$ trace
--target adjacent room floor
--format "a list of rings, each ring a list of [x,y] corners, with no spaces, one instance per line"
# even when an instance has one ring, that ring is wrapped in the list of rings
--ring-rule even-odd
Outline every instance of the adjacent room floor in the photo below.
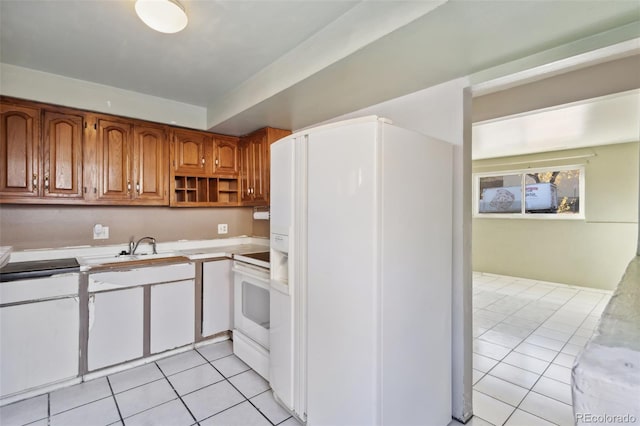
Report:
[[[571,395],[571,369],[576,356],[592,334],[605,307],[612,294],[608,291],[489,274],[473,273],[473,396],[474,426],[486,424],[524,426],[547,425],[574,425]]]
[[[594,330],[612,292],[502,276],[474,273],[473,405],[475,416],[470,423],[475,426],[488,424],[526,426],[557,424],[573,426],[570,383],[571,367],[576,356]],[[292,426],[300,424],[275,402],[267,382],[234,355],[230,340],[206,346],[125,371],[5,406],[0,409],[0,424],[4,426],[29,424],[34,426],[109,425],[223,425],[227,426],[274,425]]]

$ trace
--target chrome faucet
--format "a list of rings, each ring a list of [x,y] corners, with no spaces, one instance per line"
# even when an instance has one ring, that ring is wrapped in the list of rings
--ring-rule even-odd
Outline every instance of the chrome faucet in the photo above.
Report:
[[[155,238],[147,236],[139,239],[138,241],[134,243],[133,239],[133,237],[129,243],[129,255],[134,255],[136,250],[137,250],[139,244],[144,240],[148,239],[152,245],[153,250],[153,254],[157,254],[156,247],[156,242]]]

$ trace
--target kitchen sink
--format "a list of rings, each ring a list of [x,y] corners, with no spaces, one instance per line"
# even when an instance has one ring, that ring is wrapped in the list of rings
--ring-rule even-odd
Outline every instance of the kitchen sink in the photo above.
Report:
[[[133,261],[150,260],[162,258],[168,258],[180,256],[183,254],[172,251],[167,251],[165,252],[160,252],[156,254],[146,254],[142,253],[133,255],[110,255],[88,256],[81,256],[77,257],[79,264],[85,266],[91,266],[105,264],[120,263],[124,263]]]

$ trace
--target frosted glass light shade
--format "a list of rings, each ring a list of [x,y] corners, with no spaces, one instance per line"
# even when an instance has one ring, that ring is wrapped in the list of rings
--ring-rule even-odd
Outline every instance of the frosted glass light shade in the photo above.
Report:
[[[180,31],[186,27],[188,19],[184,9],[177,1],[171,0],[136,0],[135,9],[137,14],[142,21],[151,28],[162,33],[175,33]]]

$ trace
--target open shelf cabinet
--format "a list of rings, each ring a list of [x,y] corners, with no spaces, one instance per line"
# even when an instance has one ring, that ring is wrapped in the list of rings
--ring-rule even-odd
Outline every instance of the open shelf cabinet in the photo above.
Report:
[[[194,207],[201,206],[226,205],[238,205],[240,201],[240,187],[238,182],[238,178],[224,177],[206,177],[178,175],[174,177],[171,205],[176,206]]]

